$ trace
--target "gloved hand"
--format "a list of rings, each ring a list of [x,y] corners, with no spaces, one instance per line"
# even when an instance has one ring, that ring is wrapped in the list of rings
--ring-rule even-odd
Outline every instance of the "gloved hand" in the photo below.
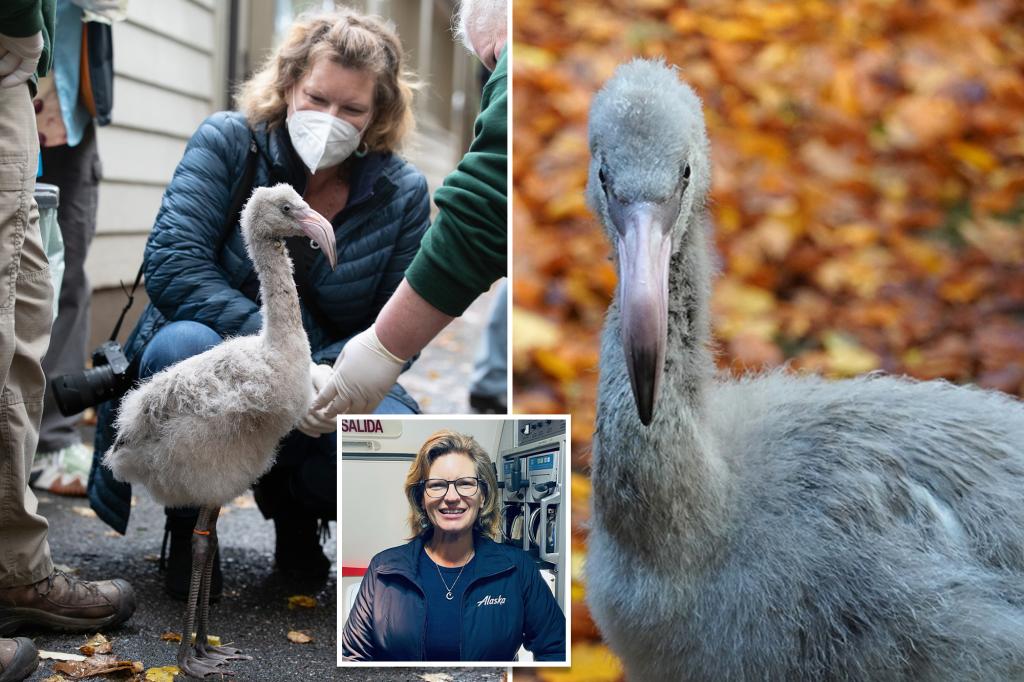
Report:
[[[355,336],[346,344],[335,362],[331,380],[319,393],[313,403],[313,408],[322,409],[331,416],[343,413],[369,413],[379,405],[397,379],[405,363],[385,348],[378,339],[373,325],[366,330]]]
[[[127,6],[127,1],[123,2],[120,0],[71,0],[72,4],[76,5],[85,10],[96,12],[113,11],[119,11],[126,10]]]
[[[34,74],[44,46],[42,31],[31,36],[23,37],[13,37],[0,34],[0,87],[11,88],[25,83]]]
[[[335,416],[329,417],[317,408],[312,407],[296,428],[310,437],[318,438],[322,435],[336,431],[337,425]],[[310,368],[314,395],[318,394],[330,381],[334,371],[330,366],[311,363]]]

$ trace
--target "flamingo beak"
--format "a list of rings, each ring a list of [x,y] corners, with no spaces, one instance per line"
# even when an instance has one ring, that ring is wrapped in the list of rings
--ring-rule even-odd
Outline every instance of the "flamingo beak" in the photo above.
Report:
[[[334,229],[330,222],[315,210],[307,207],[296,213],[302,232],[318,246],[325,256],[333,269],[337,266],[337,254]]]
[[[615,204],[609,210],[618,232],[619,293],[622,341],[634,398],[641,422],[646,426],[652,421],[664,367],[667,338],[667,320],[668,266],[671,254],[671,226],[675,219],[663,205],[645,202],[622,204]]]

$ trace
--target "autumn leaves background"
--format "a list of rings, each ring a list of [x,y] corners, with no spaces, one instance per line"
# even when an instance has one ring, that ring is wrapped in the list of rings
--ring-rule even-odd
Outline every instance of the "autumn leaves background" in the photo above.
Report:
[[[971,382],[1024,397],[1024,6],[1013,0],[847,0],[739,1],[608,0],[601,2],[514,1],[513,270],[513,352],[515,412],[573,414],[574,579],[585,552],[588,483],[586,473],[597,383],[597,335],[616,282],[606,240],[582,200],[588,161],[586,131],[589,100],[618,64],[634,57],[665,57],[696,90],[704,102],[714,161],[712,203],[721,268],[712,303],[720,368],[737,373],[777,365],[839,377],[877,370],[929,379]],[[583,605],[584,584],[573,581],[573,669],[535,671],[541,679],[618,680],[622,672],[603,648]]]

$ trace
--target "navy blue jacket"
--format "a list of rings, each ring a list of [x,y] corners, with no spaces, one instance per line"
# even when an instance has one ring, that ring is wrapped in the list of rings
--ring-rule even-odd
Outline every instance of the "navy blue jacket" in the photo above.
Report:
[[[513,661],[521,644],[531,651],[536,661],[562,661],[566,660],[565,617],[530,556],[521,550],[478,535],[475,540],[476,552],[475,578],[467,587],[463,600],[460,661]],[[423,549],[423,540],[418,538],[404,545],[386,550],[373,557],[361,584],[360,590],[344,628],[342,640],[342,656],[348,661],[423,661],[425,656],[425,596],[418,577],[417,560]]]
[[[124,347],[129,360],[140,354],[158,330],[170,321],[189,320],[203,323],[224,337],[256,334],[263,324],[259,305],[244,294],[243,289],[255,289],[256,277],[236,220],[227,221],[233,195],[244,176],[251,139],[258,147],[253,187],[289,182],[300,194],[306,189],[305,169],[293,149],[285,125],[268,132],[262,125],[251,131],[243,113],[222,111],[207,118],[194,133],[165,193],[144,253],[145,285],[150,301]],[[399,284],[429,224],[430,203],[426,179],[415,167],[393,154],[372,153],[354,160],[348,204],[334,220],[338,267],[332,271],[323,254],[316,254],[310,268],[309,282],[322,317],[330,320],[331,330],[323,328],[302,303],[302,317],[315,363],[333,363],[347,340],[368,327]],[[124,533],[130,511],[130,486],[113,479],[111,472],[98,463],[112,442],[116,406],[109,402],[100,405],[89,489],[91,506],[104,521]],[[416,409],[416,403],[396,385],[391,394]]]

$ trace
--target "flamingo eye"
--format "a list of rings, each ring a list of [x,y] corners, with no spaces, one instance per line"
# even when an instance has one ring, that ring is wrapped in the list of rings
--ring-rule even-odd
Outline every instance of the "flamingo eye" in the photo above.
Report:
[[[606,195],[610,195],[610,190],[608,178],[608,173],[606,168],[604,164],[602,163],[599,169],[599,173],[598,174],[601,185]]]

